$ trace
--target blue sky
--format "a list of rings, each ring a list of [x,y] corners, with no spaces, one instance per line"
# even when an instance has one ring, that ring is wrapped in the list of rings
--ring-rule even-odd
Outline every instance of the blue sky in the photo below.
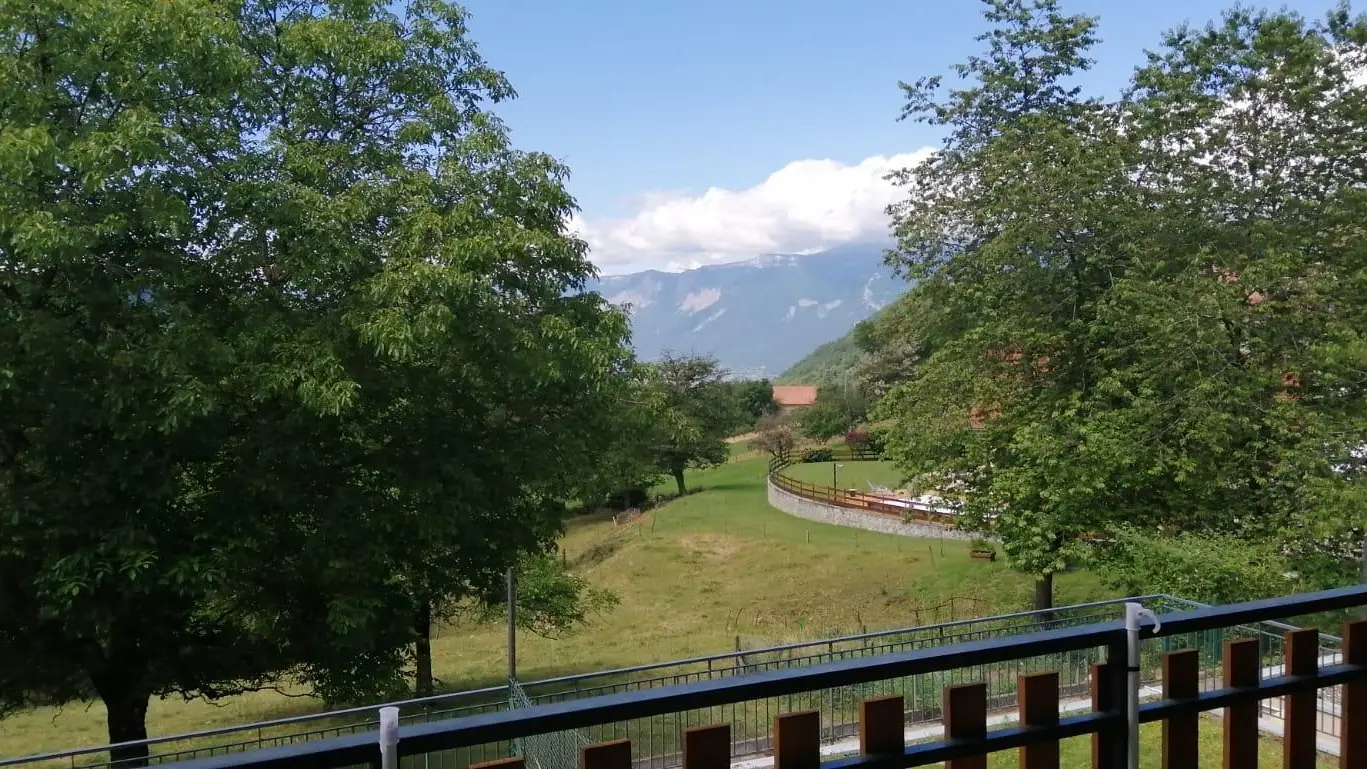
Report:
[[[547,152],[570,164],[571,188],[584,212],[576,225],[594,247],[594,260],[609,274],[651,267],[673,269],[774,251],[808,251],[881,235],[887,230],[882,208],[893,193],[880,178],[889,166],[902,165],[940,138],[933,128],[896,120],[902,102],[897,82],[944,72],[980,47],[972,38],[985,28],[978,0],[467,0],[473,37],[490,63],[508,75],[520,98],[499,108],[519,147]],[[1094,92],[1117,93],[1147,48],[1157,47],[1162,31],[1187,21],[1200,25],[1217,18],[1234,0],[1064,0],[1065,10],[1099,15],[1101,42],[1085,84]],[[1285,3],[1308,16],[1323,17],[1333,0]]]

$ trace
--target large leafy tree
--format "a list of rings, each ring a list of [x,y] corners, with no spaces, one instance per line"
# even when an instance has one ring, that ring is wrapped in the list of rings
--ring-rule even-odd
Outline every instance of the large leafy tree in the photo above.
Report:
[[[1193,538],[1210,534],[1212,558],[1241,537],[1271,544],[1251,549],[1278,553],[1330,580],[1344,578],[1343,540],[1361,530],[1354,449],[1363,444],[1362,250],[1356,235],[1362,215],[1363,89],[1350,86],[1353,67],[1362,64],[1366,25],[1339,10],[1318,26],[1291,15],[1238,11],[1202,34],[1174,32],[1119,103],[1083,98],[1067,78],[1085,66],[1094,20],[1062,14],[1053,2],[989,2],[988,52],[961,68],[972,84],[936,102],[931,81],[908,87],[909,111],[951,129],[945,148],[930,161],[901,175],[912,195],[893,210],[900,243],[894,261],[920,280],[931,310],[920,327],[935,344],[883,405],[898,422],[889,451],[932,482],[949,475],[965,485],[968,520],[998,533],[1013,564],[1039,578],[1038,606],[1050,604],[1050,578],[1073,554],[1085,556],[1081,535],[1119,528],[1116,547],[1133,549],[1163,535],[1179,537],[1153,551],[1184,554],[1144,577],[1132,552],[1111,554],[1118,585],[1178,589],[1175,564],[1204,551]]]
[[[686,493],[685,470],[690,467],[707,467],[724,463],[730,454],[724,440],[737,422],[738,404],[724,381],[726,372],[714,357],[666,353],[660,361],[649,365],[648,378],[660,408],[655,413],[652,435],[654,457],[658,467],[674,479],[679,495]]]
[[[156,3],[58,0],[0,4],[0,414],[0,709],[98,696],[107,708],[111,742],[142,738],[148,698],[169,693],[217,698],[296,674],[333,697],[360,696],[396,684],[424,610],[456,599],[495,600],[504,569],[551,546],[576,464],[597,456],[601,423],[628,363],[624,317],[581,288],[593,269],[562,225],[573,204],[562,187],[564,169],[543,155],[515,151],[485,106],[513,93],[468,42],[461,10],[441,0],[414,0],[397,12],[372,2],[297,3],[286,0]],[[145,748],[117,750],[114,759],[139,762]]]
[[[1191,563],[1186,574],[1219,573],[1219,556],[1231,541],[1265,548],[1292,578],[1321,586],[1356,579],[1363,527],[1362,447],[1367,444],[1367,339],[1367,253],[1360,238],[1367,211],[1367,134],[1367,17],[1352,18],[1343,7],[1316,23],[1287,12],[1232,11],[1204,30],[1177,29],[1136,75],[1124,109],[1126,130],[1144,138],[1135,168],[1137,194],[1156,215],[1136,244],[1136,266],[1115,284],[1104,306],[1100,382],[1111,402],[1094,420],[1094,433],[1146,477],[1116,474],[1130,506],[1163,517],[1166,533],[1181,532],[1172,544],[1132,538],[1135,545],[1210,556]],[[1116,559],[1133,567],[1108,571],[1141,586],[1168,584],[1158,559]],[[1285,581],[1248,579],[1240,587],[1250,596],[1277,590]]]
[[[585,506],[607,504],[623,509],[642,504],[648,496],[649,490],[666,475],[658,462],[657,450],[664,437],[662,427],[669,416],[665,393],[657,385],[654,368],[647,364],[634,363],[608,385],[613,389],[611,400],[617,407],[601,415],[594,433],[599,436],[598,455],[595,461],[573,469],[573,498]]]
[[[830,385],[819,388],[817,402],[797,413],[796,419],[804,435],[812,440],[823,441],[846,432],[864,420],[868,412],[868,400],[863,393],[854,387]]]
[[[1085,371],[1090,357],[1089,323],[1096,299],[1108,281],[1125,234],[1097,224],[1124,214],[1114,190],[1124,180],[1123,145],[1102,104],[1080,98],[1069,78],[1090,66],[1085,53],[1095,40],[1093,18],[1064,15],[1051,0],[994,0],[986,5],[992,29],[981,37],[987,50],[958,68],[969,84],[939,99],[937,77],[906,85],[906,115],[948,129],[945,146],[928,160],[897,175],[910,197],[892,208],[899,249],[889,258],[917,282],[915,293],[932,297],[901,341],[910,351],[924,351],[926,339],[939,340],[908,380],[887,394],[882,411],[899,422],[889,437],[888,453],[914,474],[937,480],[953,474],[966,488],[965,516],[974,526],[995,528],[1010,563],[1038,578],[1037,607],[1051,605],[1052,575],[1065,566],[1069,546],[1097,522],[1090,498],[1078,492],[1090,482],[1072,471],[1068,457],[1079,436],[1065,414],[1095,384]]]
[[[764,417],[776,414],[779,408],[773,396],[773,387],[769,379],[745,380],[733,383],[732,388],[736,398],[741,416],[745,421],[739,426],[743,428],[752,427]]]

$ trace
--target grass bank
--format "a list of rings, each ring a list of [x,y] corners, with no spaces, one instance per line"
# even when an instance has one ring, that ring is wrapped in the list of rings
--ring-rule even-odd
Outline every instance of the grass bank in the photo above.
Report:
[[[875,461],[841,461],[797,464],[786,467],[783,471],[784,475],[798,481],[866,492],[870,491],[870,483],[882,487],[895,489],[902,485],[902,475],[891,462]]]
[[[965,543],[919,540],[812,523],[769,508],[764,494],[765,460],[755,457],[687,476],[690,484],[703,488],[619,527],[608,516],[573,519],[563,542],[569,564],[594,583],[617,593],[621,604],[582,630],[557,640],[523,636],[519,643],[520,677],[526,680],[733,650],[738,637],[746,648],[948,619],[950,600],[960,616],[978,616],[1027,607],[1031,594],[1031,582],[997,563],[969,559]],[[154,701],[149,712],[149,734],[166,735],[313,712],[322,708],[314,699],[262,691],[214,704],[173,699]],[[11,756],[105,743],[104,712],[98,703],[28,711],[0,721],[0,755]],[[506,669],[503,627],[495,625],[459,624],[441,628],[433,642],[434,670],[447,689],[465,689],[500,683]],[[1086,573],[1060,575],[1057,599],[1060,605],[1104,596],[1097,580]]]

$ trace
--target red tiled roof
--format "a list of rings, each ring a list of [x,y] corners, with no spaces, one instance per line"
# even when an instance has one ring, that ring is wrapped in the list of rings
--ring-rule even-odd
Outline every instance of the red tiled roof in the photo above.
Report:
[[[817,402],[817,390],[816,386],[791,385],[773,385],[773,397],[776,403],[781,407],[811,406]]]

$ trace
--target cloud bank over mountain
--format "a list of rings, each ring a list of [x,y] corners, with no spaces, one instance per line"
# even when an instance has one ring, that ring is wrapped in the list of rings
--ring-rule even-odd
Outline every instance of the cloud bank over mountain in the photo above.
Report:
[[[752,188],[736,190],[713,187],[699,195],[655,194],[645,196],[636,211],[626,218],[597,220],[572,219],[571,227],[592,246],[591,258],[605,274],[621,274],[650,269],[672,272],[713,264],[742,260],[766,253],[812,253],[845,244],[885,241],[888,237],[887,206],[906,194],[886,178],[890,172],[917,164],[933,151],[927,147],[913,152],[867,158],[853,165],[826,159],[797,160],[783,167]]]

